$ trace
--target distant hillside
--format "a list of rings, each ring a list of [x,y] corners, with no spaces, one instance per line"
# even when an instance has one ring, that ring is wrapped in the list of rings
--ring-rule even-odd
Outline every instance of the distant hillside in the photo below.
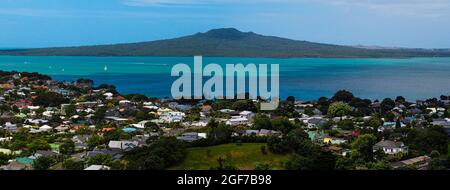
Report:
[[[277,37],[260,35],[252,32],[242,32],[233,28],[211,30],[205,33],[198,33],[193,35],[171,39],[146,42],[122,44],[89,46],[52,48],[26,49],[20,49],[0,50],[0,55],[52,56],[191,56],[195,55],[212,56],[237,57],[271,57],[278,58],[301,57],[345,57],[343,58],[360,57],[450,57],[450,49],[444,49],[374,49],[316,43],[304,41],[300,41]]]

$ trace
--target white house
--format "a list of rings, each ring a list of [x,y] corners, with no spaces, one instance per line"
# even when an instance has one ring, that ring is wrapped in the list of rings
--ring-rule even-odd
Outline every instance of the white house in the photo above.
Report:
[[[391,154],[404,153],[408,153],[408,147],[403,144],[405,143],[401,142],[385,140],[382,140],[373,146],[373,151],[381,150],[386,154]]]
[[[186,142],[192,142],[200,139],[204,139],[207,138],[207,134],[205,133],[189,132],[191,133],[185,133],[178,137],[177,138],[178,140]]]
[[[248,120],[252,119],[255,115],[253,112],[249,111],[243,111],[238,114],[242,117],[244,117],[248,119]]]
[[[47,125],[44,125],[40,127],[39,130],[43,132],[51,131],[53,128],[52,127]]]
[[[109,100],[113,98],[113,94],[109,92],[103,94],[106,98],[107,99]]]
[[[245,117],[239,116],[231,116],[233,117],[228,120],[227,120],[226,124],[229,125],[234,126],[241,125],[245,125],[249,124],[249,119]]]
[[[168,112],[161,115],[160,118],[161,119],[165,122],[168,123],[178,122],[182,122],[185,116],[185,114],[181,112],[175,112],[171,111],[173,112]]]
[[[88,167],[83,170],[108,170],[112,169],[108,166],[102,165],[92,165]]]
[[[132,124],[131,126],[139,129],[144,129],[145,128],[145,124],[151,121],[145,120],[143,121],[141,121],[136,124]]]

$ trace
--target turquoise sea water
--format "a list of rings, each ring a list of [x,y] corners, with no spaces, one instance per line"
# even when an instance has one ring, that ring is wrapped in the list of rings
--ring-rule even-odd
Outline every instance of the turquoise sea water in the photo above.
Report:
[[[438,97],[443,94],[450,95],[450,58],[421,58],[399,59],[337,59],[315,58],[278,59],[260,58],[235,58],[207,57],[203,59],[203,64],[216,63],[221,65],[238,63],[247,64],[251,63],[258,64],[280,64],[280,94],[284,98],[290,95],[306,100],[316,99],[322,96],[330,97],[335,92],[340,89],[346,89],[351,91],[356,95],[363,98],[378,99],[400,95],[412,100],[434,97]],[[173,65],[180,63],[193,64],[193,57],[45,57],[23,56],[0,56],[0,70],[10,71],[14,70],[19,71],[37,72],[50,75],[57,80],[75,80],[79,78],[89,78],[94,80],[96,84],[106,83],[115,85],[121,93],[141,93],[155,97],[170,97],[171,84],[178,77],[171,77],[170,72]]]

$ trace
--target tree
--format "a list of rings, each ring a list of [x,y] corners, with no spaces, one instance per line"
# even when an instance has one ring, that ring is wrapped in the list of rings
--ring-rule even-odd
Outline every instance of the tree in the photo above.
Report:
[[[158,125],[156,123],[152,122],[146,122],[144,125],[145,129],[147,129],[153,132],[157,132],[159,129]]]
[[[442,154],[447,154],[448,150],[448,137],[446,132],[444,128],[440,126],[432,126],[427,128],[421,129],[414,128],[409,132],[405,142],[411,150],[415,150],[420,154],[427,154],[435,150]]]
[[[239,111],[246,111],[244,110],[256,112],[257,110],[257,109],[253,101],[251,100],[239,100],[235,102],[234,102],[232,106],[232,109]]]
[[[401,123],[400,119],[397,119],[396,124],[396,128],[401,128]]]
[[[85,166],[83,161],[76,161],[72,159],[68,159],[66,160],[62,163],[62,167],[66,170],[82,170],[86,167]]]
[[[211,128],[209,129],[208,138],[213,144],[219,144],[231,142],[230,141],[232,133],[232,132],[229,126],[228,126],[223,123],[221,123],[217,126],[219,127]]]
[[[389,162],[382,160],[383,161],[378,161],[372,164],[371,169],[376,170],[392,170],[392,168]]]
[[[285,167],[288,170],[312,170],[313,160],[307,157],[298,155],[299,154],[294,154],[292,158],[286,162]]]
[[[112,162],[111,167],[112,170],[127,170],[129,162],[126,160],[116,160]]]
[[[289,98],[288,96],[286,100],[289,102],[294,103],[295,101],[295,97],[291,96],[289,96]]]
[[[60,148],[60,153],[67,155],[69,155],[75,152],[75,143],[71,140],[65,140],[61,143]]]
[[[257,130],[264,129],[270,130],[272,129],[272,125],[271,121],[269,117],[263,114],[257,113],[254,119],[254,123],[253,128]]]
[[[353,98],[349,104],[350,106],[354,107],[356,111],[355,111],[354,115],[356,116],[363,117],[361,116],[371,115],[373,111],[370,106],[371,106],[372,102],[371,100],[367,99]]]
[[[396,115],[392,112],[389,112],[385,114],[384,117],[385,121],[393,122],[395,119]]]
[[[354,98],[354,95],[350,92],[345,90],[341,90],[337,92],[336,92],[334,96],[333,95],[332,100],[336,101],[340,101],[348,103],[349,102]]]
[[[317,152],[315,153],[317,154],[313,154],[314,162],[314,170],[332,170],[335,168],[337,160],[337,156],[333,153],[329,151],[325,151],[321,150]]]
[[[395,107],[395,102],[391,99],[389,98],[384,99],[381,103],[380,106],[382,112],[385,113],[391,110]]]
[[[71,116],[75,115],[77,113],[76,108],[77,107],[73,104],[71,104],[64,107],[64,109],[65,115],[70,117]]]
[[[93,135],[88,139],[87,144],[89,149],[92,149],[99,145],[103,144],[105,141],[103,137],[96,134]]]
[[[42,156],[37,158],[33,161],[32,165],[35,170],[48,170],[55,162],[55,160],[54,159],[49,157]]]
[[[342,120],[337,123],[337,124],[340,129],[347,130],[353,130],[355,129],[354,124],[354,122],[352,120],[348,119],[344,120]]]
[[[4,165],[8,164],[8,161],[10,158],[11,157],[5,154],[0,152],[0,165]]]
[[[150,155],[149,157],[145,158],[144,157],[143,168],[141,169],[150,170],[163,170],[165,168],[165,164],[164,159],[158,156],[154,155]]]
[[[112,157],[111,155],[103,154],[98,154],[94,156],[88,161],[88,165],[110,165],[112,161]]]
[[[380,127],[382,125],[382,121],[378,116],[375,116],[371,117],[367,123],[367,125],[371,127],[375,130],[377,130],[379,126]]]
[[[51,147],[48,142],[44,139],[40,138],[37,138],[33,140],[28,146],[28,147],[32,152],[36,152],[38,150],[50,150],[51,148]]]
[[[280,131],[285,134],[289,133],[293,128],[294,130],[294,125],[289,119],[285,117],[281,117],[281,118],[274,119],[272,122],[272,128],[275,130]]]
[[[331,117],[341,117],[341,118],[346,115],[351,111],[352,107],[344,103],[340,102],[335,102],[330,105],[328,109],[328,116]]]
[[[123,160],[125,160],[129,163],[127,169],[136,170],[160,170],[165,169],[178,163],[185,158],[186,152],[184,144],[173,137],[162,137],[148,146],[136,148],[131,151],[126,153]]]
[[[68,99],[64,98],[61,94],[53,92],[49,92],[43,91],[42,92],[38,92],[36,97],[37,98],[33,99],[33,105],[35,105],[47,107],[55,107],[68,102]]]
[[[148,98],[148,97],[142,94],[129,94],[124,96],[126,97],[125,98],[134,102],[141,102],[150,100]]]
[[[271,152],[281,154],[285,154],[290,152],[293,150],[286,144],[289,143],[285,140],[281,138],[273,136],[272,136],[268,138],[268,148]]]
[[[94,114],[93,119],[98,120],[102,120],[105,116],[105,112],[106,114],[107,108],[105,107],[101,107],[99,108],[98,108]]]
[[[306,155],[310,154],[314,152],[316,147],[315,146],[310,140],[308,137],[307,133],[306,133],[301,129],[294,129],[287,134],[285,138],[273,137],[269,137],[268,140],[268,147],[270,151],[275,153],[284,154],[293,152],[297,153],[301,155]]]
[[[199,107],[195,107],[187,111],[186,120],[189,121],[193,122],[194,121],[199,121],[200,119],[200,113],[201,111]]]
[[[351,146],[352,150],[359,153],[365,161],[372,161],[373,159],[373,147],[376,143],[377,138],[374,135],[370,134],[365,134],[360,136],[351,144]]]
[[[433,150],[430,155],[431,159],[432,158],[428,166],[428,170],[445,170],[446,168],[445,164],[447,161],[446,159],[442,158],[441,157],[439,152],[435,150]]]
[[[135,119],[138,121],[140,121],[152,119],[150,115],[151,114],[149,114],[146,112],[142,111],[138,111],[135,115]]]
[[[440,155],[439,151],[435,150],[434,150],[430,153],[430,157],[433,158],[439,158],[440,156]]]
[[[403,96],[397,96],[395,100],[396,103],[403,104],[407,101],[406,100]]]
[[[354,168],[354,163],[352,159],[348,156],[344,156],[346,157],[340,157],[336,160],[335,167],[336,170],[353,170]]]
[[[332,155],[334,153],[321,151],[320,150],[310,155],[304,155],[294,154],[291,159],[287,161],[285,165],[286,169],[291,170],[332,170],[335,168],[336,160],[336,156]]]

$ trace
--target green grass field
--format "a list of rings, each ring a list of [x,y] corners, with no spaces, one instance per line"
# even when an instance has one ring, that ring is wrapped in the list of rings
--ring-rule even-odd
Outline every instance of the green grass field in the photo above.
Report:
[[[239,144],[233,143],[229,144],[207,147],[203,147],[189,148],[186,159],[180,164],[170,169],[183,170],[207,170],[213,167],[217,167],[218,163],[217,159],[220,157],[230,160],[231,164],[241,170],[253,170],[257,163],[261,163],[270,164],[273,169],[283,169],[283,163],[289,159],[289,155],[281,155],[270,153],[267,149],[267,145],[264,143],[245,143]],[[267,154],[263,154],[261,151],[261,146],[266,146]]]

